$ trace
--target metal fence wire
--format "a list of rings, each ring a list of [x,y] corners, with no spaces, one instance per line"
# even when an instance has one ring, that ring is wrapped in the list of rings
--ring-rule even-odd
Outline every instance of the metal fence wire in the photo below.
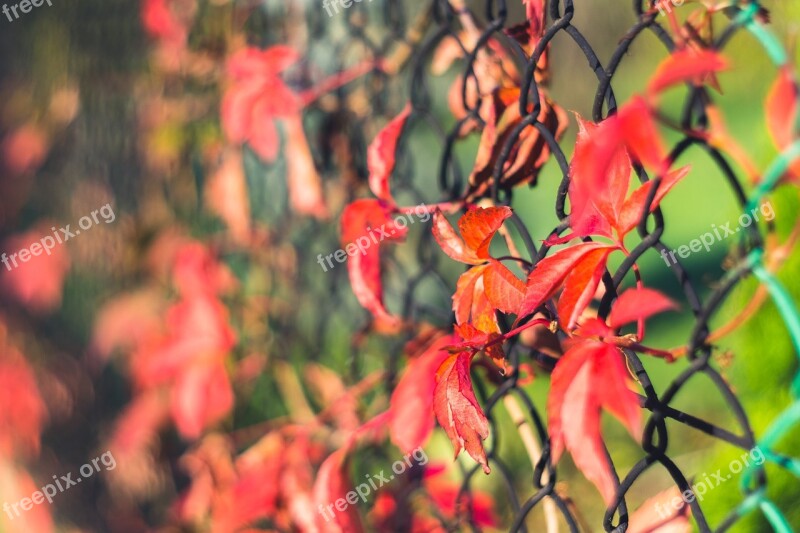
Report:
[[[630,4],[636,19],[604,64],[573,19],[578,8],[571,0],[550,0],[547,5],[546,31],[530,56],[508,34],[514,30],[506,0],[488,0],[471,4],[483,8],[472,17],[481,34],[475,43],[464,39],[463,24],[468,8],[462,1],[433,0],[412,6],[389,0],[365,8],[344,10],[335,25],[323,9],[307,9],[308,51],[317,52],[335,43],[328,53],[342,70],[355,59],[390,59],[401,68],[402,86],[391,83],[391,74],[377,70],[355,83],[336,89],[337,104],[319,103],[308,112],[307,120],[317,121],[316,133],[309,136],[328,179],[334,167],[330,136],[336,130],[349,146],[337,154],[350,153],[357,192],[366,190],[365,151],[375,132],[409,100],[412,107],[411,124],[424,124],[437,141],[438,161],[424,161],[428,176],[422,177],[409,146],[410,135],[402,136],[392,188],[395,195],[428,203],[453,201],[465,197],[471,186],[457,153],[464,124],[484,125],[477,100],[467,97],[480,54],[495,45],[506,47],[508,55],[521,65],[520,124],[508,135],[493,169],[491,186],[472,195],[473,202],[487,197],[496,205],[514,206],[514,184],[500,179],[513,147],[526,128],[536,128],[563,175],[553,209],[561,222],[550,234],[562,235],[568,228],[569,151],[565,151],[553,135],[552,125],[540,122],[539,87],[548,77],[536,74],[540,57],[559,35],[577,44],[596,80],[591,119],[598,123],[616,112],[618,103],[612,82],[633,42],[651,32],[669,53],[676,47],[653,0],[633,0]],[[682,471],[668,454],[670,435],[668,419],[747,451],[759,445],[769,461],[799,474],[798,462],[773,451],[774,444],[800,420],[799,386],[794,388],[795,401],[758,442],[743,406],[712,360],[709,322],[737,284],[752,274],[767,287],[782,314],[797,347],[800,327],[793,303],[761,261],[765,237],[754,224],[740,242],[735,263],[706,298],[679,259],[670,267],[685,296],[684,302],[694,315],[694,326],[687,341],[682,373],[661,392],[657,392],[637,353],[626,349],[627,363],[639,382],[641,407],[649,414],[641,444],[644,455],[628,472],[617,472],[619,487],[614,505],[607,509],[602,525],[605,531],[626,531],[630,519],[626,496],[640,477],[654,465],[665,468],[681,492],[689,490],[691,475]],[[558,492],[559,471],[551,461],[547,430],[542,418],[542,407],[536,405],[520,384],[518,373],[491,384],[477,374],[473,376],[479,400],[490,422],[493,437],[485,443],[494,475],[503,479],[513,517],[509,522],[510,531],[529,531],[526,521],[532,510],[550,500],[571,532],[598,526],[581,524],[573,503]],[[408,321],[452,325],[450,301],[455,285],[442,271],[445,260],[428,228],[420,235],[413,270],[389,251],[384,270],[388,296]],[[507,396],[515,396],[526,408],[532,427],[543,447],[541,458],[531,474],[532,494],[525,499],[516,493],[511,468],[498,453],[498,440],[515,436],[498,435],[497,410]],[[745,213],[774,188],[784,170],[800,150],[797,142],[770,166],[757,191],[750,197],[727,156],[696,135],[686,136],[675,143],[670,152],[672,162],[692,148],[709,154]],[[445,39],[455,39],[462,49],[460,102],[465,115],[448,127],[434,112],[432,103],[438,86],[430,80],[430,63],[437,46]],[[689,503],[694,521],[701,531],[726,531],[749,512],[762,512],[775,531],[793,531],[787,520],[766,496],[767,479],[762,466],[750,466],[742,476],[743,501],[721,524],[711,527],[698,500]],[[740,429],[737,434],[671,406],[678,393],[698,374],[704,374],[721,392]],[[703,42],[708,49],[723,50],[737,31],[750,31],[762,44],[779,67],[790,63],[763,25],[765,10],[756,2],[735,3],[725,10],[726,28]],[[622,283],[638,259],[651,249],[657,253],[670,248],[662,240],[666,221],[658,208],[638,223],[639,243],[617,269],[604,275],[605,294],[599,305],[599,317],[606,317]],[[709,122],[707,111],[714,98],[705,87],[691,87],[686,94],[680,124],[683,131],[707,131]],[[516,213],[509,219],[527,253],[528,270],[549,253],[548,245],[539,245]],[[505,347],[512,367],[531,361],[551,370],[557,359],[512,341]],[[326,300],[352,299],[344,268],[327,275]],[[402,344],[397,340],[389,354],[387,387],[393,387],[401,364]],[[463,492],[468,492],[481,468],[464,469]],[[319,322],[320,340],[325,337],[333,313],[321,312]],[[355,111],[347,105],[358,91],[370,108]],[[351,360],[352,379],[359,378],[361,361],[357,355]],[[609,10],[629,9],[622,0],[606,3]],[[641,183],[651,179],[641,166],[634,168]],[[461,523],[479,530],[466,509]],[[353,343],[353,354],[365,351],[360,340]],[[315,264],[309,250],[307,259],[297,264]],[[458,526],[442,523],[451,530]]]

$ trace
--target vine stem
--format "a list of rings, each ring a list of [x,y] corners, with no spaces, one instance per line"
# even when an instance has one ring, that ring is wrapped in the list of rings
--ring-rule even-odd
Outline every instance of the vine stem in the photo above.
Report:
[[[375,70],[382,70],[383,66],[383,61],[377,60],[363,61],[348,69],[330,76],[324,79],[313,88],[300,92],[299,97],[302,107],[306,107],[324,95],[341,87]]]
[[[516,427],[531,462],[532,467],[535,468],[542,456],[542,451],[541,446],[532,429],[517,398],[512,395],[508,394],[503,397],[503,402],[512,420]],[[558,533],[559,529],[558,524],[558,518],[556,506],[552,499],[546,498],[543,503],[543,510],[545,515],[546,529],[547,533]],[[545,484],[549,482],[549,474],[546,469],[542,474],[541,481]]]

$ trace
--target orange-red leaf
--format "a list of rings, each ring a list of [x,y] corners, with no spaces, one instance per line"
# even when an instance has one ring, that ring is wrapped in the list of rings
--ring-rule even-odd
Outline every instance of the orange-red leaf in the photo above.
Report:
[[[462,238],[458,236],[455,230],[440,210],[438,208],[433,216],[432,231],[435,239],[444,252],[450,257],[455,260],[463,263],[476,265],[484,262],[484,259],[479,258],[472,249],[467,248]]]
[[[548,403],[549,428],[554,461],[558,461],[565,448],[570,452],[576,465],[582,472],[598,489],[607,506],[613,502],[617,484],[607,457],[601,434],[600,417],[602,408],[609,411],[622,422],[634,437],[638,438],[641,432],[641,414],[635,394],[626,386],[627,375],[622,353],[613,346],[594,341],[586,341],[575,345],[560,359],[553,372]]]
[[[401,134],[412,109],[409,103],[399,115],[390,121],[384,129],[380,132],[369,146],[367,156],[367,162],[369,173],[369,186],[375,196],[393,205],[395,203],[390,190],[389,180],[394,169],[397,145]]]
[[[434,411],[438,420],[453,444],[456,457],[463,448],[477,462],[483,466],[484,472],[488,474],[490,470],[482,443],[489,435],[489,424],[474,394],[470,376],[470,366],[472,354],[468,352],[461,352],[451,356],[442,363],[437,372],[437,382],[434,395]]]
[[[551,256],[540,261],[528,277],[525,296],[517,316],[523,317],[532,313],[549,298],[554,294],[567,276],[575,267],[581,261],[589,254],[595,250],[602,249],[614,250],[617,246],[594,242],[586,242],[564,249]]]
[[[453,335],[447,335],[435,340],[419,356],[412,360],[391,396],[390,404],[391,418],[389,422],[389,429],[392,441],[405,453],[409,453],[425,444],[434,427],[433,401],[436,384],[436,371],[450,354],[445,348],[458,341]]]
[[[684,82],[690,82],[696,85],[706,83],[710,76],[728,68],[729,63],[722,55],[712,50],[699,50],[688,47],[673,53],[659,64],[654,75],[648,85],[648,93],[652,96],[674,85]]]
[[[486,296],[493,307],[505,313],[517,313],[524,297],[526,288],[525,283],[514,275],[512,272],[501,263],[495,260],[490,261],[488,268],[484,274],[484,285]]]
[[[565,288],[558,302],[558,313],[562,326],[567,330],[573,329],[577,324],[579,318],[594,296],[605,269],[607,258],[613,248],[600,248],[591,251],[575,264],[565,279]]]
[[[512,215],[511,208],[505,207],[491,207],[487,208],[475,207],[470,208],[461,218],[458,223],[461,234],[467,247],[473,251],[480,258],[489,259],[489,247],[492,239],[505,220]]]
[[[469,269],[460,276],[457,285],[456,291],[453,296],[453,310],[455,314],[457,324],[463,324],[470,321],[470,315],[473,314],[474,321],[475,299],[485,297],[484,293],[482,277],[488,266],[482,265]]]

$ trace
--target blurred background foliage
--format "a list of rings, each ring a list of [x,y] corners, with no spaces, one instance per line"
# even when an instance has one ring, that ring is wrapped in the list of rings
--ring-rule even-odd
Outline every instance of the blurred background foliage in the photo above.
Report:
[[[29,182],[3,182],[4,212],[0,214],[0,242],[41,220],[67,221],[111,200],[119,217],[115,224],[70,250],[74,265],[66,280],[61,308],[47,317],[35,316],[6,298],[0,302],[0,311],[34,363],[74,377],[64,416],[54,416],[44,435],[45,452],[32,470],[40,479],[84,461],[108,433],[112,421],[131,396],[128,383],[115,365],[97,368],[89,383],[75,368],[88,357],[96,311],[110,298],[141,283],[146,276],[143,256],[157,234],[172,225],[203,241],[217,240],[224,225],[204,206],[203,191],[209,176],[209,152],[220,142],[218,69],[238,30],[253,44],[289,43],[305,51],[311,68],[330,74],[364,51],[346,45],[349,34],[361,31],[387,43],[396,38],[383,27],[364,26],[359,11],[381,14],[385,0],[357,4],[345,15],[327,17],[319,1],[252,2],[243,10],[224,0],[202,2],[188,42],[207,62],[191,80],[152,68],[153,53],[139,23],[139,3],[129,0],[53,0],[53,6],[40,8],[12,23],[0,19],[0,134],[32,120],[47,132],[51,149],[42,166]],[[348,384],[388,364],[387,353],[401,349],[400,341],[358,337],[366,316],[351,294],[344,264],[323,274],[315,258],[339,248],[336,218],[322,222],[292,215],[288,208],[285,159],[266,165],[247,149],[244,158],[250,212],[260,228],[260,246],[245,251],[222,240],[222,256],[242,285],[230,305],[239,338],[238,361],[255,351],[266,355],[268,365],[282,360],[300,373],[309,362],[320,362],[342,374]],[[774,306],[768,301],[754,318],[720,342],[715,354],[759,434],[789,402],[788,386],[797,368],[788,336]],[[338,214],[353,185],[365,196],[364,153],[352,153],[357,175],[340,175],[320,148],[348,135],[365,145],[406,100],[412,79],[406,72],[392,80],[378,75],[356,83],[386,84],[385,101],[370,102],[370,108],[331,115],[317,108],[305,114],[305,127],[334,212]],[[739,32],[725,51],[735,67],[719,77],[723,93],[716,97],[732,134],[762,168],[775,155],[764,124],[763,101],[776,71],[747,32]],[[688,152],[693,171],[662,204],[667,223],[664,241],[676,248],[718,225],[738,219],[733,195],[715,165],[696,150]],[[596,85],[580,51],[561,34],[552,49],[552,93],[561,107],[589,118]],[[626,0],[576,0],[575,21],[604,61],[635,20]],[[242,428],[288,415],[291,390],[277,372],[262,372],[246,390],[238,390],[235,414],[228,430]],[[684,472],[723,472],[742,452],[672,423],[669,453]],[[555,161],[549,162],[532,189],[516,190],[514,206],[535,238],[540,239],[557,223],[552,200],[561,177]],[[417,189],[438,191],[439,136],[417,123],[409,133],[400,175],[414,175]],[[653,36],[636,40],[613,83],[619,102],[641,91],[665,51]],[[109,523],[99,510],[106,494],[97,481],[59,496],[54,511],[58,521],[100,531]],[[735,427],[720,395],[702,379],[694,379],[679,396],[675,406],[725,427]],[[386,298],[391,309],[400,309],[404,272],[414,269],[422,226],[416,225],[387,271]],[[797,61],[800,2],[766,1],[773,28]],[[601,523],[603,504],[591,485],[569,466],[561,466],[562,480],[589,523]],[[652,323],[649,344],[668,349],[683,344],[693,323],[687,308]],[[693,278],[710,288],[734,242],[730,239],[689,257],[686,263]],[[797,481],[770,466],[770,496],[780,504],[794,526],[800,527]],[[678,283],[655,252],[640,264],[645,283],[680,299]],[[741,499],[736,479],[709,492],[702,505],[715,524]],[[642,453],[613,422],[606,427],[614,461],[624,472]],[[777,216],[779,235],[785,236],[798,211],[798,197],[788,188],[771,197]],[[456,71],[440,77],[427,76],[434,113],[451,126],[446,95]],[[741,284],[713,324],[722,325],[754,296],[755,282]],[[645,364],[659,391],[684,368],[685,360],[670,364],[648,359]],[[642,499],[671,485],[665,471],[655,468],[639,480]],[[797,253],[786,262],[779,276],[796,300],[800,300]],[[512,465],[527,465],[525,452],[518,439],[501,439],[500,454]],[[462,169],[471,169],[478,140],[475,136],[457,146]],[[365,454],[356,470],[372,473],[399,454],[380,457]],[[429,447],[430,455],[449,461],[452,448],[438,432]],[[542,374],[527,388],[538,405],[545,406],[548,381]],[[176,434],[162,440],[162,456],[176,458],[186,447]],[[528,466],[514,469],[517,492],[525,496],[530,491]],[[440,289],[423,290],[432,309],[448,308]],[[734,531],[765,531],[765,524],[755,517],[736,526]],[[305,10],[318,10],[307,29],[292,23]],[[146,511],[156,523],[168,510],[153,500]],[[462,267],[454,262],[446,267],[451,290]],[[368,412],[378,413],[385,396],[365,399]],[[576,129],[573,117],[562,146],[573,147]],[[496,435],[515,431],[510,420],[500,418]],[[800,434],[783,443],[786,453],[800,449]],[[404,12],[412,19],[421,3],[408,0]],[[438,200],[399,195],[407,205]],[[499,495],[495,480],[489,476],[480,483]],[[512,19],[522,20],[522,8],[513,2]],[[187,479],[176,478],[174,491],[186,487]],[[683,98],[678,90],[671,98],[676,106]],[[270,302],[262,307],[252,304],[260,297]],[[681,18],[692,4],[676,10]]]

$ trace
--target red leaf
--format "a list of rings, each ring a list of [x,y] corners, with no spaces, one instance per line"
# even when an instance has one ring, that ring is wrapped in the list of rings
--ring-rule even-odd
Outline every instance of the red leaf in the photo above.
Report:
[[[634,191],[631,196],[625,203],[622,210],[617,228],[617,230],[620,240],[629,232],[637,226],[642,215],[651,187],[655,180],[651,180]],[[685,166],[681,168],[673,171],[662,178],[653,200],[650,206],[650,214],[655,210],[668,192],[690,172],[690,166]]]
[[[391,396],[390,404],[391,418],[389,422],[389,429],[392,440],[405,454],[424,445],[434,427],[433,401],[436,384],[436,371],[450,354],[444,348],[457,341],[453,335],[441,337],[430,344],[421,355],[412,360]]]
[[[610,117],[598,125],[584,121],[578,116],[580,128],[570,169],[570,182],[569,195],[571,207],[570,225],[577,236],[600,235],[611,238],[611,227],[618,229],[629,187],[632,168],[628,152],[640,163],[651,166],[660,174],[666,171],[667,154],[655,123],[652,110],[645,100],[636,96],[632,101],[621,107],[618,114]]]
[[[170,43],[181,44],[186,40],[189,31],[185,24],[175,15],[169,4],[173,3],[166,0],[144,0],[141,7],[141,15],[142,25],[145,31],[149,36],[166,41]]]
[[[251,47],[239,51],[230,57],[227,63],[227,72],[232,82],[223,97],[221,109],[222,126],[229,140],[235,143],[249,142],[254,151],[264,160],[268,162],[274,161],[279,151],[279,136],[274,122],[275,118],[299,116],[301,108],[300,99],[286,84],[281,77],[281,72],[299,59],[299,54],[287,46],[275,46],[264,50]]]
[[[636,438],[641,432],[641,412],[635,395],[626,385],[627,372],[620,351],[615,347],[595,341],[586,341],[575,345],[561,358],[553,371],[548,406],[549,424],[554,461],[558,461],[565,447],[570,452],[576,465],[582,472],[598,489],[607,505],[612,505],[617,485],[611,466],[608,461],[600,430],[600,415],[602,409],[606,409],[619,419]]]
[[[656,169],[660,173],[666,170],[664,166],[666,162],[667,153],[655,122],[652,109],[642,97],[637,96],[621,107],[617,116],[620,123],[621,134],[626,147],[635,159]]]
[[[573,329],[584,310],[589,304],[594,296],[605,269],[607,258],[613,249],[609,248],[601,248],[589,252],[578,262],[573,267],[565,279],[565,288],[559,300],[558,307],[558,313],[562,326],[567,330]]]
[[[331,454],[323,463],[318,471],[313,490],[314,500],[318,507],[326,508],[340,499],[344,499],[353,488],[347,469],[347,450],[343,448]],[[320,531],[326,533],[361,533],[363,529],[357,506],[348,504],[344,511],[334,510],[332,518],[327,511],[324,516],[320,513],[317,522]]]
[[[602,249],[615,250],[617,246],[594,242],[586,242],[564,249],[551,256],[540,261],[529,275],[526,288],[526,293],[518,313],[518,317],[524,317],[532,313],[549,298],[554,294],[567,276],[585,256],[595,250]]]
[[[46,406],[41,397],[33,370],[23,356],[14,347],[0,344],[0,427],[4,429],[0,435],[0,457],[13,457],[17,455],[38,454],[40,447],[40,435],[44,424],[48,416]],[[0,340],[5,340],[6,332],[5,327],[0,323]]]
[[[520,306],[524,297],[526,288],[525,283],[517,278],[512,272],[501,263],[495,260],[491,260],[488,268],[484,274],[484,285],[486,296],[493,307],[505,313],[516,313]]]
[[[725,58],[713,50],[699,50],[692,48],[686,48],[673,53],[659,64],[654,75],[649,82],[647,91],[651,97],[671,86],[684,82],[690,82],[696,85],[704,85],[710,76],[728,68],[729,64]]]
[[[651,316],[671,309],[674,310],[678,309],[677,304],[656,290],[645,288],[628,289],[618,297],[613,306],[608,319],[608,325],[613,329],[617,329],[623,325],[634,321],[646,319]]]
[[[598,125],[585,121],[578,116],[580,130],[577,137],[575,151],[570,168],[570,182],[569,195],[571,208],[570,226],[578,236],[599,235],[611,237],[611,226],[616,219],[619,208],[627,193],[631,170],[630,162],[624,150],[618,119],[614,116]]]
[[[783,67],[769,92],[766,101],[766,116],[769,132],[774,143],[780,149],[784,149],[793,142],[797,135],[796,122],[798,110],[798,87],[791,68]]]
[[[478,257],[472,249],[467,248],[463,240],[458,235],[453,227],[438,208],[433,216],[432,231],[435,239],[444,252],[450,257],[455,260],[463,263],[477,265],[486,261]]]
[[[181,378],[181,374],[188,371],[195,365],[205,366],[210,358],[215,357],[222,360],[235,343],[235,335],[228,324],[226,308],[217,300],[209,296],[198,295],[194,297],[183,299],[168,310],[166,318],[166,332],[161,336],[145,343],[133,354],[132,373],[137,385],[141,387],[149,387]]]
[[[376,330],[383,332],[396,331],[400,326],[400,319],[390,314],[384,306],[383,299],[380,260],[380,246],[386,242],[403,240],[407,232],[407,228],[397,226],[391,218],[389,210],[378,200],[362,199],[349,204],[344,210],[341,217],[342,239],[343,248],[359,239],[366,239],[368,243],[362,254],[359,249],[348,258],[348,272],[352,288],[357,299],[362,306],[374,315]],[[378,244],[374,244],[375,235],[372,231],[379,228],[383,229],[386,235]],[[374,240],[370,243],[370,235]]]
[[[616,214],[628,191],[631,169],[627,154],[621,146],[606,145],[607,135],[600,136],[596,132],[599,128],[610,129],[613,125],[607,124],[599,126],[584,120],[578,115],[578,136],[575,143],[575,151],[570,168],[569,199],[571,208],[570,217],[570,227],[578,236],[599,235],[611,237],[611,225],[617,218]],[[598,153],[604,154],[607,159],[607,168],[596,169],[600,158]],[[596,179],[602,179],[602,183],[596,183]]]
[[[574,331],[575,335],[582,337],[595,337],[601,339],[614,336],[614,330],[609,327],[603,320],[593,317],[586,320]]]
[[[9,237],[3,244],[3,249],[10,251],[0,256],[4,265],[0,273],[0,288],[9,295],[35,314],[47,314],[60,306],[65,278],[70,268],[70,260],[67,246],[56,242],[51,230],[52,223],[42,221],[27,232]],[[34,243],[41,250],[38,255],[30,253]],[[22,262],[22,249],[29,253],[27,262]],[[46,242],[52,242],[49,248],[42,249]]]
[[[437,371],[437,382],[434,395],[434,409],[438,422],[444,429],[453,444],[456,457],[463,448],[477,462],[483,466],[484,472],[488,474],[490,470],[482,443],[489,435],[489,424],[474,394],[469,371],[472,355],[466,351],[451,356],[443,362]]]
[[[374,195],[392,205],[396,204],[390,191],[389,180],[395,166],[395,158],[398,141],[407,120],[412,110],[411,104],[407,104],[401,113],[389,122],[385,128],[380,132],[369,146],[367,156],[367,162],[369,173],[369,186]]]
[[[470,208],[461,218],[458,223],[461,234],[467,247],[473,251],[480,258],[489,259],[489,247],[492,239],[505,220],[512,215],[511,208],[505,207],[491,207],[487,208],[475,207]]]

